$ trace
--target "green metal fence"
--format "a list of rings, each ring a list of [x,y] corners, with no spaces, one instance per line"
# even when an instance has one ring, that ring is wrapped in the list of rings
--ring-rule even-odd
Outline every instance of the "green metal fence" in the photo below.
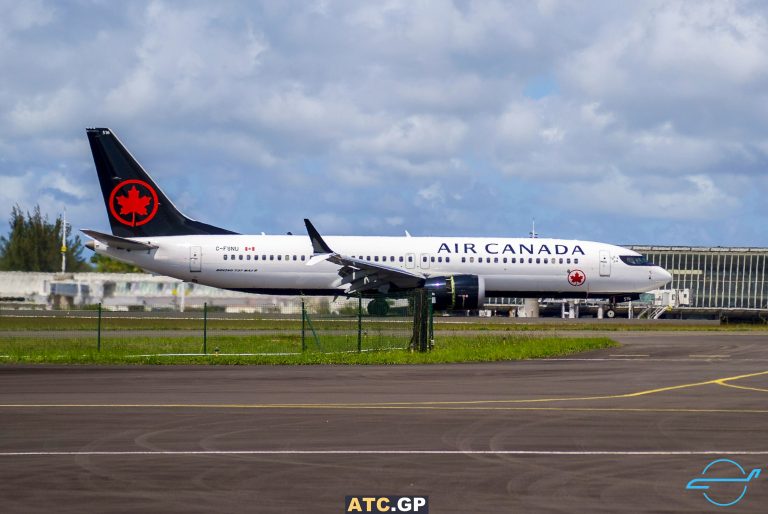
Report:
[[[433,338],[431,330],[431,303],[422,293],[364,298],[289,297],[250,306],[247,311],[234,312],[224,307],[207,305],[187,306],[184,312],[147,310],[118,306],[106,307],[100,304],[84,310],[40,311],[3,311],[0,317],[0,355],[21,352],[31,347],[65,351],[86,351],[109,352],[130,355],[187,354],[294,354],[304,352],[360,352],[410,348],[419,351],[427,351]]]

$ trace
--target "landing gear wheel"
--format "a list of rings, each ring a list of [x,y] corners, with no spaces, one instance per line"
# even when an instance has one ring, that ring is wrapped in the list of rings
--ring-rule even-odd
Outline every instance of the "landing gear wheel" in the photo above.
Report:
[[[367,309],[369,315],[374,316],[386,316],[389,310],[389,306],[388,302],[384,299],[380,298],[375,298],[368,304]]]
[[[605,316],[608,318],[614,318],[616,314],[615,310],[612,308],[608,308],[605,312]]]

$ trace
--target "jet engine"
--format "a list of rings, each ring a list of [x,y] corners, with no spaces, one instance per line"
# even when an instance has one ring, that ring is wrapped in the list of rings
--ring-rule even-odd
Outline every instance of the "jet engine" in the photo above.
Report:
[[[476,309],[483,305],[485,300],[485,283],[484,279],[475,275],[456,275],[444,277],[431,277],[426,280],[423,287],[429,293],[434,295],[435,302],[433,306],[435,310],[459,310]]]

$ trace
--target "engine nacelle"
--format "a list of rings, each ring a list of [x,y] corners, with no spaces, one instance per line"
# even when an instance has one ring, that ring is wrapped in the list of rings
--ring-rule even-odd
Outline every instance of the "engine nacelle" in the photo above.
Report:
[[[428,293],[432,293],[435,299],[434,310],[456,310],[477,309],[485,303],[485,284],[484,279],[475,275],[455,275],[444,277],[432,277],[427,279],[423,286]]]

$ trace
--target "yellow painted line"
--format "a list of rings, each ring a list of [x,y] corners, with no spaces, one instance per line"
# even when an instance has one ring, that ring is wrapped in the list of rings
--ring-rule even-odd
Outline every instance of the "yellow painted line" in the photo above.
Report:
[[[323,409],[344,408],[351,409],[358,408],[375,409],[415,407],[424,408],[434,406],[444,407],[453,405],[461,406],[561,402],[572,401],[584,401],[631,398],[655,394],[664,392],[708,385],[718,385],[733,386],[727,382],[759,376],[768,375],[768,371],[720,378],[706,381],[670,386],[624,394],[580,397],[544,398],[492,400],[444,401],[408,402],[354,403],[282,404],[0,404],[0,408],[122,408],[240,408],[309,409],[316,408]]]
[[[719,383],[719,385],[740,389],[755,391],[762,392],[767,392],[768,394],[768,389],[762,388],[751,387],[725,383]]]

